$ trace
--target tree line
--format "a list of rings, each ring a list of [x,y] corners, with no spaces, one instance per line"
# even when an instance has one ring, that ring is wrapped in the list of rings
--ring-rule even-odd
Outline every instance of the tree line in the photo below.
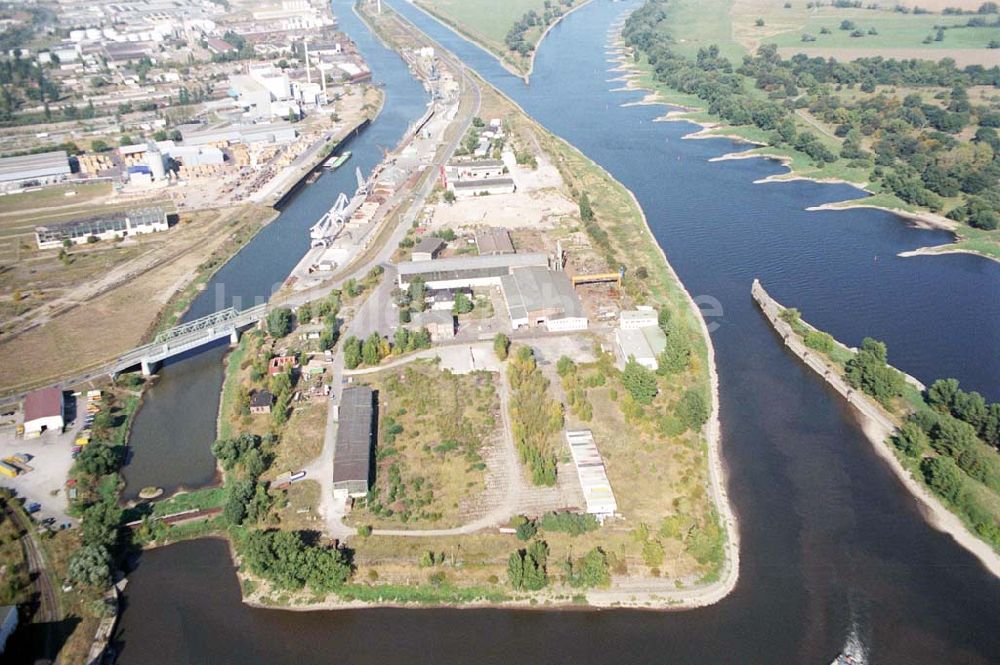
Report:
[[[950,58],[935,62],[914,59],[898,60],[874,57],[845,62],[798,54],[788,59],[781,58],[775,45],[764,45],[737,65],[722,57],[715,45],[700,50],[694,60],[675,52],[668,30],[665,0],[650,0],[627,20],[623,33],[627,44],[650,63],[656,80],[676,90],[694,95],[706,102],[707,110],[732,125],[752,125],[768,133],[770,143],[800,151],[819,166],[841,161],[847,166],[869,170],[871,181],[906,202],[939,212],[983,230],[1000,227],[1000,139],[995,128],[1000,127],[1000,113],[995,104],[973,104],[966,90],[974,85],[1000,86],[1000,68],[971,65],[960,70]],[[948,89],[948,93],[928,93],[942,104],[932,103],[917,92],[903,98],[883,93],[849,102],[836,94],[839,89],[855,87],[873,95],[879,86]],[[842,145],[836,154],[814,132],[796,127],[792,113],[803,108],[833,127]],[[972,131],[971,140],[961,135]]]

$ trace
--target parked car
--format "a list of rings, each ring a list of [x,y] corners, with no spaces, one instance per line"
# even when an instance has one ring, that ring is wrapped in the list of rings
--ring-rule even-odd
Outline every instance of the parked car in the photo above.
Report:
[[[34,502],[28,505],[27,512],[31,514],[38,512],[41,508],[41,503]]]

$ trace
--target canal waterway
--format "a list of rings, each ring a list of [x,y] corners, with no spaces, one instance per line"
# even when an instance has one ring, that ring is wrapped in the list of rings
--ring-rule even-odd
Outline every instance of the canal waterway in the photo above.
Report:
[[[351,195],[356,188],[355,169],[359,167],[366,177],[383,158],[383,152],[395,148],[409,126],[424,114],[429,96],[398,55],[381,44],[351,11],[340,9],[337,19],[356,43],[373,72],[374,80],[384,84],[385,99],[382,112],[368,127],[341,148],[351,150],[352,158],[335,172],[325,172],[314,184],[304,186],[285,204],[280,214],[216,273],[183,318],[189,321],[231,306],[241,309],[264,302],[282,283],[309,248],[309,229],[333,204],[341,191]],[[226,345],[222,344],[166,362],[148,392],[132,426],[130,460],[125,470],[126,498],[134,498],[144,486],[159,486],[169,493],[181,487],[197,487],[213,482],[216,464],[209,449],[216,436],[217,417]]]
[[[947,233],[914,229],[890,214],[873,210],[805,212],[807,206],[856,196],[852,187],[804,182],[754,185],[754,181],[784,170],[769,160],[707,161],[738,148],[726,140],[684,141],[690,124],[653,122],[663,108],[621,105],[642,95],[617,92],[606,50],[610,26],[638,3],[595,0],[553,28],[539,52],[531,84],[526,86],[485,53],[402,1],[391,4],[522,105],[529,114],[585,152],[635,193],[660,244],[692,295],[713,297],[723,308],[713,335],[720,375],[723,454],[730,473],[730,494],[740,521],[742,562],[739,585],[731,595],[713,607],[676,613],[622,611],[570,612],[475,610],[375,610],[340,612],[292,613],[243,607],[225,544],[216,540],[186,543],[145,553],[132,577],[118,639],[123,663],[168,662],[257,663],[280,662],[433,663],[828,663],[853,629],[861,635],[875,663],[1000,663],[1000,585],[971,555],[925,522],[915,502],[871,449],[849,408],[812,373],[786,352],[750,299],[750,283],[757,276],[776,298],[851,345],[869,334],[888,341],[891,362],[926,382],[950,375],[993,400],[1000,399],[1000,265],[974,256],[898,258],[896,253],[949,240]],[[342,26],[362,45],[370,38],[342,1],[333,4]],[[190,416],[163,403],[177,421]]]

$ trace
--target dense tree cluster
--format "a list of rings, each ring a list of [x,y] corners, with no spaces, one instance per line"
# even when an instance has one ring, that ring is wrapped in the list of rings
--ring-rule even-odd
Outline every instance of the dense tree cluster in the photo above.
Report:
[[[870,169],[871,180],[908,203],[947,213],[949,217],[986,230],[1000,227],[1000,141],[996,129],[1000,124],[1000,113],[995,106],[971,103],[966,88],[976,85],[1000,86],[1000,68],[971,65],[959,70],[950,58],[935,62],[914,59],[897,60],[873,57],[844,62],[801,54],[782,60],[775,45],[764,45],[737,66],[721,56],[714,45],[699,51],[694,60],[674,52],[667,30],[666,0],[651,0],[628,19],[624,32],[627,43],[647,58],[658,81],[704,100],[708,110],[733,125],[752,125],[768,132],[771,144],[793,148],[807,155],[818,165],[844,160],[848,166]],[[797,128],[791,113],[804,107],[824,122],[834,126],[836,135],[843,140],[839,154],[834,154],[813,132]],[[950,92],[933,95],[940,103],[912,92],[903,99],[883,93],[849,102],[835,94],[840,88],[858,86],[863,92],[874,93],[879,85],[913,88],[946,88]]]
[[[239,543],[239,554],[251,572],[267,580],[282,589],[297,590],[307,587],[314,592],[325,593],[335,591],[348,580],[352,572],[352,566],[347,552],[337,548],[308,543],[303,532],[250,530],[244,534]]]
[[[266,515],[271,506],[272,500],[267,491],[267,484],[258,479],[267,470],[273,459],[272,449],[274,442],[273,437],[262,437],[251,434],[242,434],[233,438],[216,441],[212,447],[212,452],[227,473],[226,488],[226,500],[223,510],[223,516],[227,524],[237,526],[247,523],[256,523]]]
[[[606,587],[610,585],[610,572],[607,554],[599,547],[595,547],[587,552],[584,556],[575,561],[568,559],[563,564],[567,580],[571,586],[581,588],[591,588]]]
[[[522,463],[528,466],[533,483],[537,485],[554,485],[556,481],[556,459],[551,440],[553,434],[561,429],[563,424],[562,404],[548,396],[548,382],[538,367],[530,347],[524,346],[518,348],[508,364],[507,372],[511,388],[510,405],[514,437]]]
[[[553,532],[563,532],[575,536],[598,529],[599,524],[594,515],[586,513],[576,513],[565,511],[555,511],[546,513],[541,517],[538,524],[543,530]]]
[[[902,394],[905,383],[903,376],[899,371],[887,364],[887,349],[885,344],[866,336],[857,354],[847,362],[845,376],[850,385],[870,395],[886,406],[895,398]]]
[[[926,400],[929,405],[940,412],[948,414],[970,425],[979,437],[994,448],[1000,448],[1000,403],[987,404],[981,394],[975,391],[967,392],[960,389],[957,379],[942,379],[934,382],[927,391]]]
[[[562,16],[564,12],[563,7],[571,7],[575,0],[545,0],[542,15],[534,10],[529,10],[511,27],[504,40],[508,50],[517,52],[522,56],[528,56],[534,49],[534,45],[526,40],[526,33],[531,29],[537,27],[543,30],[555,20]]]
[[[548,582],[546,567],[549,551],[548,544],[544,541],[537,540],[530,543],[527,548],[518,550],[510,555],[508,563],[508,578],[513,588],[517,590],[536,591],[545,587]]]

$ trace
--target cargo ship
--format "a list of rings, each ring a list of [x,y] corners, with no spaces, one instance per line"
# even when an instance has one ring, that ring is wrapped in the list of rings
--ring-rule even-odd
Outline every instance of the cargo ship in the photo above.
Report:
[[[335,170],[341,166],[349,160],[352,155],[351,151],[346,151],[338,156],[332,161],[328,161],[324,166],[329,170]]]

